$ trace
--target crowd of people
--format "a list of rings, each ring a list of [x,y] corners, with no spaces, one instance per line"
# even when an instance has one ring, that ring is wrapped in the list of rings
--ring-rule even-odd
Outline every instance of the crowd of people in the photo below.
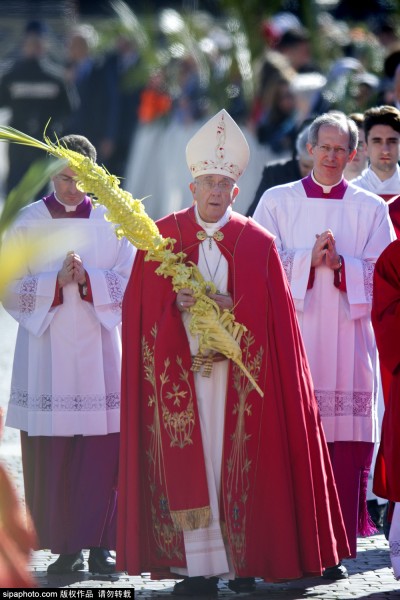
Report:
[[[258,35],[257,54],[253,55],[250,35],[226,17],[203,13],[185,18],[173,9],[165,9],[149,24],[132,13],[114,20],[114,26],[79,22],[64,27],[62,38],[58,39],[45,21],[31,21],[22,29],[18,43],[0,63],[0,106],[11,110],[10,124],[34,136],[77,134],[87,136],[97,148],[99,163],[121,179],[121,185],[136,198],[145,199],[147,213],[155,219],[188,206],[187,187],[190,181],[182,158],[186,144],[197,129],[223,105],[241,127],[251,148],[250,163],[241,183],[242,193],[236,209],[245,215],[256,192],[258,175],[267,162],[289,158],[295,150],[295,141],[306,120],[336,108],[348,114],[361,112],[376,104],[395,104],[396,71],[400,58],[396,35],[398,24],[392,14],[360,24],[336,19],[331,13],[320,11],[313,37],[326,41],[316,50],[311,34],[293,13],[282,12],[262,21]],[[35,156],[35,149],[10,147],[10,171],[4,189],[6,195]],[[158,177],[154,178],[149,171],[148,164],[157,169]]]
[[[94,55],[95,30],[88,26],[75,26],[69,37],[67,62],[57,72],[44,61],[47,30],[40,22],[27,23],[21,56],[0,80],[0,105],[11,108],[11,125],[39,139],[49,119],[60,143],[121,178],[121,186],[144,201],[148,216],[156,220],[161,237],[175,240],[174,251],[192,275],[175,282],[124,237],[119,240],[101,205],[94,209],[89,190],[78,187],[72,166],[63,166],[41,199],[24,208],[6,236],[20,246],[37,234],[51,243],[40,256],[30,256],[23,272],[10,284],[2,303],[19,324],[6,425],[20,430],[26,503],[35,531],[34,549],[49,548],[60,557],[47,568],[50,575],[84,570],[83,549],[89,549],[89,571],[105,574],[121,571],[179,577],[173,595],[216,595],[220,577],[235,592],[254,592],[257,578],[278,581],[320,575],[328,580],[347,579],[346,558],[357,556],[357,535],[370,535],[383,526],[382,505],[395,578],[400,579],[400,435],[397,331],[399,327],[400,141],[400,47],[370,32],[383,57],[381,77],[367,69],[359,56],[343,56],[331,64],[327,77],[313,61],[310,35],[295,15],[284,14],[268,21],[269,46],[256,62],[257,84],[249,102],[243,80],[234,68],[227,69],[214,47],[212,82],[229,83],[232,94],[219,101],[208,95],[194,50],[148,74],[143,49],[127,35],[119,35],[113,52]],[[219,322],[234,315],[242,357],[239,362],[215,340],[207,348],[197,326],[203,317],[199,305]],[[31,148],[10,144],[8,192],[34,159]]]

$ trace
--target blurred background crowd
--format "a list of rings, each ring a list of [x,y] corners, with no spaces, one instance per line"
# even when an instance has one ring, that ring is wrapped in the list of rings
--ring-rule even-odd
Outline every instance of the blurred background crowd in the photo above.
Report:
[[[378,104],[400,105],[400,82],[396,94],[396,74],[400,81],[400,3],[396,0],[364,0],[361,4],[343,0],[216,0],[202,1],[68,0],[10,0],[0,2],[0,124],[9,124],[37,138],[74,133],[86,135],[97,147],[99,160],[135,198],[144,198],[147,213],[154,219],[189,205],[192,199],[188,189],[190,178],[184,157],[186,144],[200,125],[221,108],[225,108],[244,130],[251,149],[250,165],[242,179],[236,209],[244,214],[253,200],[265,164],[272,160],[292,157],[296,150],[296,137],[308,120],[328,110],[340,110],[348,114],[359,113]],[[0,165],[0,194],[2,198],[15,186],[31,162],[39,157],[37,150],[14,145],[6,151]]]

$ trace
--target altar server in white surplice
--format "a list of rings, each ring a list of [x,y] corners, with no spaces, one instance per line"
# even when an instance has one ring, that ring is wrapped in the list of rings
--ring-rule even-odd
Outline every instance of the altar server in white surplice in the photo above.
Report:
[[[108,550],[115,549],[115,522],[120,420],[121,304],[134,257],[134,247],[125,240],[117,240],[113,226],[104,219],[106,209],[101,206],[94,208],[89,197],[77,188],[74,172],[66,166],[53,178],[54,192],[22,210],[8,236],[9,243],[41,243],[40,252],[29,259],[20,278],[11,284],[4,302],[5,308],[19,323],[6,425],[20,429],[26,503],[33,517],[40,548],[47,548],[61,556],[47,568],[50,574],[70,573],[84,568],[82,549],[90,549],[89,570],[107,574],[115,570],[115,560]],[[96,161],[96,150],[85,137],[72,135],[59,140],[71,149]]]
[[[371,531],[365,500],[367,478],[377,431],[377,351],[370,318],[374,265],[379,255],[395,236],[385,202],[375,195],[354,186],[343,178],[344,168],[355,154],[358,140],[357,125],[342,113],[335,112],[318,116],[310,126],[308,148],[314,162],[313,172],[304,179],[270,189],[263,194],[253,218],[276,236],[276,242],[290,285],[311,368],[317,398],[330,453],[352,555],[356,555],[357,533],[367,534]]]

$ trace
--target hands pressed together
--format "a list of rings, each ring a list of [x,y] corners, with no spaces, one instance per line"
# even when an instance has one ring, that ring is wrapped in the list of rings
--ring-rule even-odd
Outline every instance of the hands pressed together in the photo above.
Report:
[[[333,270],[338,270],[341,266],[341,259],[336,249],[336,242],[332,231],[329,229],[320,234],[316,234],[316,241],[312,250],[311,265],[313,267],[318,267],[324,264]]]
[[[58,282],[60,287],[62,287],[69,283],[75,282],[83,286],[86,282],[86,275],[84,267],[81,259],[79,255],[72,251],[67,253],[65,260],[61,269],[58,273]]]

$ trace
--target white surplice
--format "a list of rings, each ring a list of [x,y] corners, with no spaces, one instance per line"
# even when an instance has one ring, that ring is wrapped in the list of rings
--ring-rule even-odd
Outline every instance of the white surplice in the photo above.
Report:
[[[13,369],[10,400],[7,415],[6,425],[23,430],[34,436],[104,435],[119,432],[121,342],[120,331],[122,299],[132,266],[135,249],[126,239],[117,240],[113,226],[104,219],[106,209],[100,206],[92,210],[89,218],[53,219],[44,202],[41,200],[25,208],[9,233],[6,243],[39,245],[39,250],[31,254],[25,273],[11,284],[4,302],[4,307],[19,324]],[[57,275],[68,251],[78,253],[89,276],[94,303],[81,299],[77,283],[71,283],[63,287],[63,304],[52,307],[55,294]]]
[[[302,182],[298,181],[273,188],[264,193],[254,214],[254,219],[276,236],[275,240],[291,289],[312,373],[316,395],[327,441],[359,441],[372,442],[377,439],[376,403],[377,399],[377,351],[370,317],[375,261],[386,246],[396,237],[388,215],[388,208],[384,201],[350,183],[342,200],[307,197]],[[317,236],[330,228],[335,236],[337,250],[344,257],[347,292],[343,292],[334,286],[333,270],[323,265],[315,269],[315,278],[312,288],[308,289],[312,250]]]

